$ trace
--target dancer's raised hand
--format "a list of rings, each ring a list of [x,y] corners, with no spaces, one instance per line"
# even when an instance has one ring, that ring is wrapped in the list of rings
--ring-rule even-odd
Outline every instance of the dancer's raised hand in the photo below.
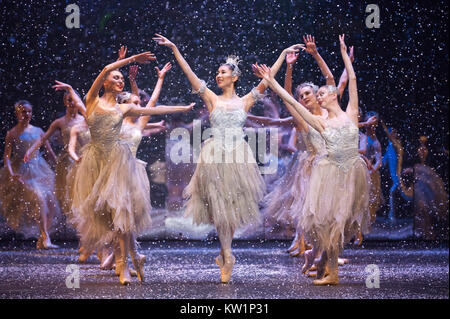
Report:
[[[347,47],[345,43],[345,34],[341,34],[343,35],[339,35],[339,38],[341,51],[343,51],[347,52]]]
[[[299,52],[300,49],[305,50],[305,45],[303,44],[295,44],[291,46],[285,49],[285,50],[287,54],[290,53],[294,53]]]
[[[62,90],[67,91],[73,88],[72,87],[71,85],[70,85],[57,80],[54,81],[58,84],[56,84],[51,87],[57,91]]]
[[[314,36],[308,35],[305,36],[307,37],[303,36],[303,38],[304,42],[306,46],[306,47],[305,51],[313,55],[317,53],[317,50]]]
[[[168,71],[172,68],[172,66],[170,62],[169,62],[164,65],[164,66],[161,70],[157,67],[155,67],[155,68],[157,72],[158,78],[163,79]]]
[[[349,54],[350,60],[353,64],[354,60],[354,46],[351,46],[349,50]]]
[[[159,34],[155,33],[156,36],[152,38],[155,41],[160,45],[169,46],[167,47],[171,48],[175,47],[175,44],[173,43],[165,37]]]
[[[146,52],[145,52],[132,56],[132,61],[135,62],[142,64],[147,64],[151,61],[156,60],[156,56],[152,53],[148,51]]]
[[[124,59],[126,55],[127,49],[127,47],[122,45],[119,50],[118,53],[118,57],[117,61]]]
[[[270,70],[270,66],[269,68],[266,64],[258,65],[258,63],[256,63],[252,65],[252,69],[255,75],[260,78],[264,79],[269,82],[273,79],[273,75],[272,77]]]
[[[130,82],[134,82],[136,78],[138,71],[138,67],[139,69],[138,65],[132,65],[129,67],[129,71],[128,76]]]
[[[296,62],[299,55],[299,53],[292,52],[288,52],[290,53],[287,53],[286,58],[286,63],[289,65],[291,65],[295,63]]]
[[[187,112],[191,110],[192,110],[196,103],[192,103],[189,105],[184,107],[184,108],[183,112]]]

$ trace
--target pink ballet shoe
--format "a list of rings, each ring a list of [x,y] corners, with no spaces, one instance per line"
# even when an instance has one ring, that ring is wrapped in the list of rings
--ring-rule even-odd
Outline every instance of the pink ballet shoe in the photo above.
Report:
[[[311,250],[307,250],[304,255],[305,255],[305,262],[302,268],[302,273],[306,273],[309,269],[310,270],[314,263],[314,259],[315,259],[313,255],[313,251]]]
[[[131,275],[128,266],[128,261],[126,257],[125,259],[121,259],[117,260],[116,265],[116,270],[118,267],[119,271],[119,280],[122,285],[129,285],[131,282]]]
[[[225,258],[225,260],[224,264],[222,268],[220,268],[221,272],[221,282],[223,283],[227,283],[229,282],[231,278],[232,272],[235,262],[235,257],[232,255],[230,255],[229,258]]]
[[[326,275],[321,279],[317,279],[312,282],[314,283],[312,284],[321,286],[326,285],[338,285],[339,281],[337,276],[329,274],[327,275]]]
[[[105,270],[112,270],[114,267],[114,253],[112,253],[105,258],[104,259],[100,266],[100,269]]]
[[[146,261],[146,256],[141,254],[135,253],[131,255],[132,261],[133,264],[136,271],[136,274],[140,283],[145,281],[144,269],[144,265]]]

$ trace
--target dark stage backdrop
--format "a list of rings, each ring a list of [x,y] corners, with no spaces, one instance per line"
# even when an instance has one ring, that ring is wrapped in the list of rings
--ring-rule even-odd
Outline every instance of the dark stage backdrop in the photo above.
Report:
[[[344,66],[340,56],[338,34],[345,33],[347,47],[354,45],[356,59],[354,65],[358,80],[360,106],[364,112],[375,109],[388,124],[398,129],[405,147],[405,167],[417,162],[416,152],[419,135],[428,135],[430,152],[428,164],[437,170],[448,190],[448,156],[444,154],[443,148],[448,149],[449,127],[448,60],[448,1],[375,1],[380,8],[381,26],[370,30],[366,25],[366,6],[374,1],[267,1],[91,1],[0,1],[1,52],[0,57],[0,98],[2,105],[0,111],[0,155],[3,156],[4,138],[7,130],[15,124],[13,105],[18,99],[28,99],[34,105],[33,124],[47,129],[52,120],[64,113],[62,94],[50,88],[55,79],[69,83],[83,96],[103,67],[116,59],[120,45],[127,45],[129,55],[149,50],[157,54],[158,62],[141,66],[137,80],[140,87],[150,91],[156,82],[155,65],[161,67],[169,60],[175,65],[166,78],[159,104],[180,103],[195,101],[198,107],[203,107],[200,99],[190,93],[190,86],[169,49],[158,45],[151,39],[155,32],[163,34],[177,44],[193,70],[217,92],[214,78],[216,70],[229,54],[236,54],[243,60],[241,68],[243,72],[237,91],[239,95],[247,93],[259,80],[251,73],[251,64],[256,62],[272,64],[284,47],[301,42],[304,34],[314,35],[320,53],[338,80]],[[301,53],[294,74],[294,85],[306,80],[320,84],[325,83],[313,58],[306,53]],[[140,148],[139,157],[151,163],[164,157],[164,137],[162,133],[145,140]],[[66,8],[72,2],[80,8],[80,28],[66,28]],[[379,128],[378,133],[384,151],[388,141]],[[282,83],[285,69],[284,65],[277,76]],[[385,194],[390,181],[385,177],[383,181]],[[260,115],[262,108],[260,104],[253,112]],[[194,115],[186,115],[185,121],[191,121]],[[128,69],[123,69],[125,77]]]

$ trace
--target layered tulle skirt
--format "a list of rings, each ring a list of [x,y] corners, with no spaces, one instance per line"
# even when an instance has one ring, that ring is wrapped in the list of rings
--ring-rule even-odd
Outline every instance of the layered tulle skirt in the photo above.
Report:
[[[58,157],[57,164],[55,170],[55,185],[56,195],[60,205],[62,211],[70,216],[71,203],[69,199],[68,192],[67,181],[67,176],[74,162],[66,151],[63,151]]]
[[[223,148],[219,139],[210,138],[204,142],[193,177],[182,194],[187,200],[185,204],[185,216],[192,217],[195,224],[213,224],[218,228],[234,229],[260,221],[260,217],[258,204],[265,194],[265,185],[254,156],[248,144],[243,140],[234,148]]]
[[[326,156],[317,159],[313,165],[310,179],[299,219],[298,226],[302,231],[307,241],[323,251],[338,247],[342,249],[344,244],[359,232],[366,233],[370,224],[369,201],[369,174],[365,162],[359,157],[355,157],[341,164],[334,163]]]
[[[12,160],[12,169],[16,174],[20,174],[23,184],[17,180],[11,180],[9,172],[6,167],[0,168],[0,211],[9,226],[16,231],[22,233],[27,237],[36,236],[39,232],[38,224],[41,218],[41,214],[52,217],[56,217],[60,215],[60,207],[57,199],[55,195],[55,174],[44,159],[40,155],[31,159],[29,162],[25,163],[22,159]],[[53,221],[49,219],[49,224]]]
[[[82,161],[73,167],[74,171],[68,175],[68,179],[73,178],[73,184],[69,187],[72,199],[72,215],[71,223],[75,225],[81,239],[81,244],[88,247],[93,247],[111,242],[117,232],[129,232],[138,235],[152,225],[150,214],[151,209],[149,187],[149,183],[143,162],[136,160],[125,142],[116,142],[107,151],[95,144],[91,143],[82,148]]]

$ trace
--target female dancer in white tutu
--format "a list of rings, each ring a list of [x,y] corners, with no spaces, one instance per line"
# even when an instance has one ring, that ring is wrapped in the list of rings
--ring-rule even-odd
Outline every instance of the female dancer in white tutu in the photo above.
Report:
[[[70,137],[70,131],[73,126],[78,124],[84,120],[83,116],[78,113],[79,107],[81,105],[80,111],[84,109],[84,105],[73,89],[70,85],[66,85],[63,100],[66,107],[66,114],[52,122],[50,126],[44,135],[32,145],[26,153],[24,157],[25,162],[29,161],[35,151],[39,149],[43,143],[49,139],[55,132],[59,131],[61,134],[64,146],[63,151],[59,154],[55,171],[56,179],[56,194],[62,211],[66,214],[68,214],[70,210],[70,205],[67,197],[66,176],[73,162],[67,151]],[[62,82],[55,81],[59,84],[62,84]]]
[[[103,247],[105,243],[110,243],[114,238],[118,238],[120,249],[117,265],[120,270],[120,283],[129,284],[131,280],[128,265],[129,248],[132,234],[136,235],[148,227],[151,222],[149,213],[151,209],[149,195],[136,178],[138,171],[137,164],[128,144],[120,139],[121,126],[124,116],[135,116],[171,113],[190,110],[193,106],[143,108],[134,104],[118,104],[116,99],[118,94],[122,92],[124,85],[123,75],[117,69],[132,62],[145,63],[157,59],[149,51],[114,62],[106,66],[95,80],[86,96],[86,108],[87,120],[91,135],[91,141],[82,149],[82,158],[76,172],[74,183],[72,208],[74,212],[74,218],[79,219],[76,223],[83,247]],[[99,98],[99,92],[103,85],[105,93]]]
[[[128,116],[124,118],[120,135],[120,139],[127,142],[135,159],[137,151],[142,139],[144,130],[148,127],[149,115],[140,117],[134,116]],[[132,233],[130,237],[130,254],[132,262],[136,270],[139,281],[144,281],[144,277],[143,266],[147,256],[138,253],[135,235]],[[147,195],[148,204],[151,208],[150,199],[150,185],[146,170],[147,163],[136,158],[137,164],[136,166],[137,170],[135,177],[137,182]],[[156,67],[158,78],[157,83],[150,99],[145,108],[150,108],[155,106],[160,94],[165,75],[171,68],[171,64],[167,63],[161,71]],[[134,93],[125,92],[118,95],[117,100],[119,104],[133,104],[139,107],[141,102],[139,96]],[[121,255],[117,243],[114,247],[114,252],[102,264],[102,269],[111,269],[113,258]],[[135,76],[130,77],[130,82],[134,82],[133,88],[135,92],[138,92],[137,84],[134,80],[138,70],[133,69],[129,72]],[[116,259],[116,274],[120,274],[120,268]],[[194,103],[189,106],[193,107]]]
[[[328,266],[328,274],[313,283],[317,285],[338,284],[338,253],[343,247],[344,243],[361,230],[366,231],[370,220],[368,209],[369,201],[369,178],[366,165],[358,153],[358,98],[355,75],[344,40],[344,34],[339,37],[341,52],[349,78],[349,101],[346,112],[342,111],[337,101],[336,87],[324,86],[318,90],[318,101],[328,112],[327,120],[312,114],[284,90],[271,75],[270,70],[266,65],[254,66],[255,74],[269,82],[271,88],[285,100],[290,103],[309,125],[319,132],[325,141],[327,151],[327,155],[317,160],[312,169],[311,176],[301,213],[299,217],[299,225],[307,239],[315,246],[310,253],[305,253],[306,264],[312,265],[314,261],[315,250],[323,251],[322,262],[318,267],[323,273],[326,265]]]
[[[12,129],[8,131],[5,139],[4,160],[4,167],[0,169],[0,211],[5,218],[8,225],[16,231],[22,232],[27,236],[31,235],[33,223],[38,223],[40,234],[36,245],[37,249],[58,248],[51,243],[49,232],[53,218],[61,212],[55,193],[55,175],[40,153],[36,152],[25,163],[24,156],[28,149],[35,143],[41,139],[44,134],[41,128],[31,125],[32,111],[32,106],[27,100],[21,100],[15,103],[15,110],[18,122]],[[56,157],[48,141],[44,143],[47,151],[56,162]]]
[[[176,45],[163,36],[156,34],[155,40],[158,44],[168,46],[173,52],[178,62],[191,84],[195,93],[199,94],[205,103],[208,109],[214,136],[206,141],[202,147],[198,164],[191,180],[184,192],[188,200],[186,204],[186,216],[192,216],[195,224],[206,223],[215,225],[221,246],[221,253],[215,260],[221,271],[221,281],[225,283],[229,282],[235,261],[231,248],[232,239],[236,228],[259,220],[258,202],[262,199],[265,190],[265,186],[250,148],[243,138],[242,128],[247,117],[247,113],[267,86],[264,80],[248,94],[241,98],[236,95],[235,84],[240,74],[237,58],[228,59],[226,63],[220,66],[217,72],[216,81],[223,94],[219,96],[206,87],[206,83],[197,77],[179,51]],[[273,67],[273,73],[276,74],[288,52],[297,52],[302,45],[295,45],[283,51]],[[237,141],[237,145],[227,141],[230,130]]]

